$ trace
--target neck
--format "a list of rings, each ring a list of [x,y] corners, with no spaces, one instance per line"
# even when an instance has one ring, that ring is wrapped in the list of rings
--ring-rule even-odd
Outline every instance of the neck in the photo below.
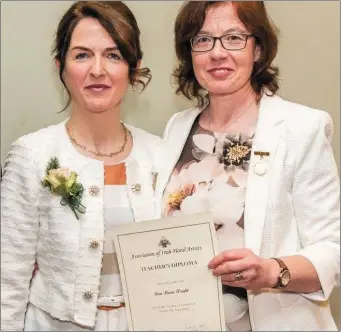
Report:
[[[122,145],[125,133],[124,129],[120,121],[120,106],[116,109],[100,113],[94,113],[74,107],[72,110],[72,114],[67,124],[73,138],[79,143],[94,151],[99,151],[103,153],[109,152]]]
[[[226,126],[240,116],[244,111],[248,112],[256,107],[256,95],[251,86],[247,84],[245,87],[231,94],[217,95],[210,95],[210,102],[208,110],[210,114],[210,118],[212,123],[218,126]]]

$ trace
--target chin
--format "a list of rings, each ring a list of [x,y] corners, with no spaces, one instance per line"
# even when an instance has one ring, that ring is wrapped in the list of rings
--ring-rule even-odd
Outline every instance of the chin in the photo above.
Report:
[[[91,103],[86,105],[86,110],[91,113],[103,113],[108,111],[114,107],[112,105],[104,104],[95,104]]]
[[[212,82],[211,80],[210,84],[206,84],[202,85],[210,94],[220,94],[228,92],[230,89],[231,91],[231,84],[226,80],[222,81],[218,81]]]
[[[209,87],[207,86],[206,88],[209,93],[214,96],[215,95],[230,95],[235,93],[240,90],[245,88],[246,86],[250,84],[250,80],[245,78],[241,79],[241,78],[238,79],[234,78],[230,78],[222,81],[215,81],[211,83]]]
[[[109,108],[97,107],[90,107],[92,106],[86,108],[86,110],[90,113],[103,113],[109,110],[107,109]]]
[[[104,113],[108,111],[108,109],[89,109],[88,112],[94,114],[100,114]]]
[[[225,86],[224,88],[218,89],[212,89],[212,87],[209,91],[208,89],[210,95],[213,96],[218,96],[227,95],[233,93],[233,90],[229,89],[228,90]]]
[[[222,95],[230,95],[235,93],[243,88],[243,85],[239,86],[235,85],[226,85],[226,83],[223,87],[220,83],[219,85],[211,86],[209,90],[208,91],[212,96],[217,95],[217,96]]]

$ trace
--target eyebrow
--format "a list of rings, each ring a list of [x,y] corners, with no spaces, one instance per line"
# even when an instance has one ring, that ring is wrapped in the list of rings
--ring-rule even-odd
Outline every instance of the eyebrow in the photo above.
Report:
[[[224,31],[223,34],[224,36],[224,34],[235,33],[235,32],[240,33],[246,33],[248,32],[243,29],[237,28],[238,27],[234,27]],[[203,34],[210,35],[210,33],[206,31],[202,30],[200,30],[198,34]]]
[[[82,46],[74,46],[71,50],[71,51],[74,50],[81,50],[89,52],[92,52],[92,50],[86,47]],[[105,49],[106,52],[114,51],[119,50],[117,46],[113,47],[110,47]]]

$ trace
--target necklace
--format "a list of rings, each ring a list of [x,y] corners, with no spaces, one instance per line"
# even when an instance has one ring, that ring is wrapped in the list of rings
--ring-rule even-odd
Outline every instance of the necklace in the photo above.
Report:
[[[216,145],[222,135],[226,133],[227,129],[231,126],[246,113],[246,111],[250,109],[253,104],[254,106],[255,101],[251,101],[253,102],[243,111],[239,114],[239,116],[226,126],[223,131],[218,137],[218,138],[216,137],[214,132],[211,127],[211,119],[210,112],[208,112],[208,121],[209,129],[213,135],[214,141],[213,153],[215,153],[216,149]]]
[[[66,123],[65,126],[69,137],[72,142],[80,148],[87,152],[97,156],[100,157],[112,157],[119,154],[119,153],[123,152],[127,142],[128,131],[126,127],[122,124],[125,132],[124,141],[121,147],[117,151],[108,153],[102,153],[90,150],[85,146],[77,142],[75,138],[73,138],[70,132],[69,128]]]

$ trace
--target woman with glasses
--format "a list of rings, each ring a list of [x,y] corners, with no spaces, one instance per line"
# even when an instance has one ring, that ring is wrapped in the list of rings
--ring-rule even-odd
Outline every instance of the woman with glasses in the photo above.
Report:
[[[339,285],[340,259],[340,222],[338,174],[331,146],[333,123],[328,113],[284,100],[278,96],[278,69],[272,64],[277,52],[277,30],[270,22],[262,1],[222,2],[195,1],[184,4],[177,17],[175,25],[175,47],[179,62],[174,74],[178,86],[176,92],[197,101],[197,106],[176,114],[169,120],[164,136],[169,146],[169,166],[159,178],[159,190],[163,215],[173,216],[211,211],[221,251],[208,265],[214,276],[220,276],[223,284],[225,314],[227,329],[233,331],[266,330],[337,330],[329,308],[328,299],[335,285]]]

